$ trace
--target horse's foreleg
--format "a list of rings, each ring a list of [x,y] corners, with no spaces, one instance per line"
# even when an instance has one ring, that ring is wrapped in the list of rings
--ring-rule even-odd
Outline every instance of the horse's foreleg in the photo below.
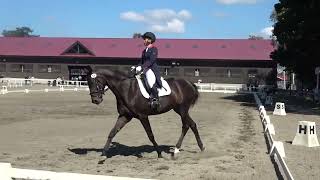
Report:
[[[154,137],[150,124],[150,123],[148,118],[144,118],[146,119],[140,119],[140,121],[142,124],[147,134],[149,139],[152,143],[156,150],[158,155],[158,158],[162,158],[161,152],[158,145],[155,140]]]
[[[187,119],[189,124],[191,129],[192,129],[193,132],[197,141],[199,147],[201,151],[204,151],[205,149],[203,145],[202,141],[198,132],[197,126],[195,122],[192,119],[188,113],[186,117]]]
[[[119,116],[117,121],[116,122],[115,126],[113,128],[110,132],[108,136],[108,139],[105,145],[103,150],[102,155],[106,155],[107,151],[108,151],[113,138],[132,118],[124,116]]]

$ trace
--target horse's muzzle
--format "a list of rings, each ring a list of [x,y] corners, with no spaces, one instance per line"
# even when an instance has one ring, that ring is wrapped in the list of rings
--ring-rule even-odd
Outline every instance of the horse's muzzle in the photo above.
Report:
[[[93,98],[92,103],[95,104],[99,105],[103,100],[94,99]]]

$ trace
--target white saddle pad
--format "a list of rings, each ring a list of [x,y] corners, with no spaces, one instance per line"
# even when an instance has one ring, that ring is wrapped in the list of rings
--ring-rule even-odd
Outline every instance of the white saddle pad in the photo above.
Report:
[[[168,83],[161,77],[162,86],[164,87],[160,88],[162,89],[158,88],[158,95],[159,97],[169,95],[171,93],[171,89]],[[150,97],[144,86],[142,81],[139,75],[136,75],[136,79],[137,79],[140,91],[145,98],[149,99]]]

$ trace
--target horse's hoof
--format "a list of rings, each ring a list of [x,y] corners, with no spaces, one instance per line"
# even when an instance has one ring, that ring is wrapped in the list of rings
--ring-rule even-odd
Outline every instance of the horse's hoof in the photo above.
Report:
[[[107,156],[107,151],[105,150],[103,150],[101,156]]]
[[[205,149],[207,148],[203,147],[201,148],[201,152],[205,151]]]

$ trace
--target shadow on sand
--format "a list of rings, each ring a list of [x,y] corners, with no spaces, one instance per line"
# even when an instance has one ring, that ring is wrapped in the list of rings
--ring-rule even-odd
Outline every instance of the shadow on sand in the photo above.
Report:
[[[232,94],[228,96],[222,97],[222,99],[231,100],[237,102],[239,102],[241,106],[250,107],[256,107],[255,101],[253,96],[252,94],[242,93],[238,93],[236,94]]]
[[[134,156],[139,158],[143,157],[142,154],[145,153],[149,153],[156,152],[154,147],[150,145],[134,146],[128,146],[121,144],[117,142],[113,142],[108,152],[107,153],[107,158],[111,158],[114,156],[120,155],[121,156]],[[83,155],[87,154],[91,152],[95,152],[102,153],[103,149],[102,148],[96,149],[98,148],[71,148],[73,149],[68,148],[68,150],[75,154],[79,155]],[[161,145],[159,147],[160,151],[168,154],[172,154],[171,153],[170,149],[175,146]]]

